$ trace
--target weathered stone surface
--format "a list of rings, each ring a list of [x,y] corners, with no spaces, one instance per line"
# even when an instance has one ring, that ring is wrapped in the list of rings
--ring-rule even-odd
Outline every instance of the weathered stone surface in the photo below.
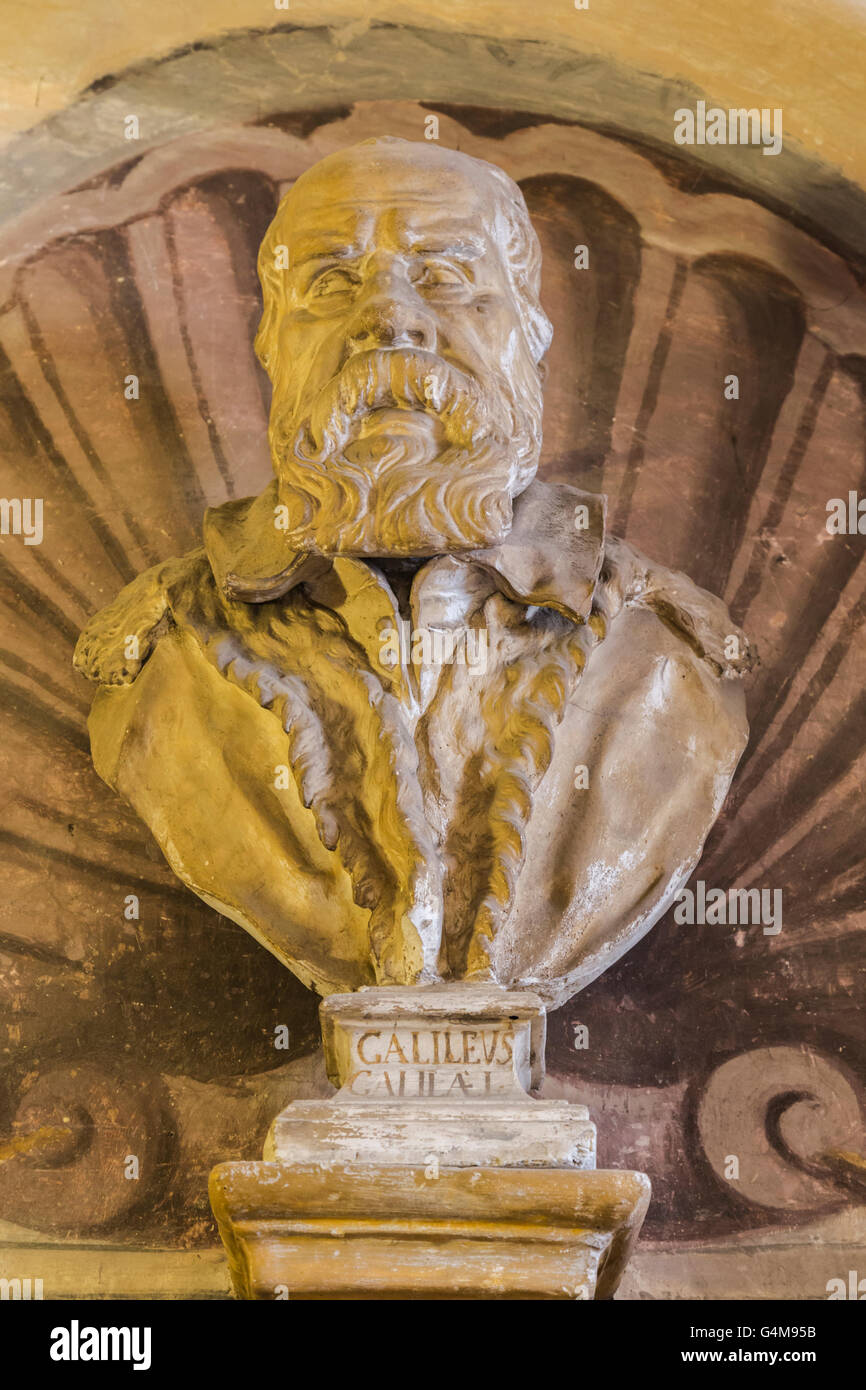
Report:
[[[331,1101],[294,1101],[277,1117],[266,1145],[264,1163],[222,1165],[211,1174],[211,1199],[230,1261],[234,1290],[240,1298],[307,1297],[593,1298],[598,1278],[605,1297],[617,1284],[649,1199],[649,1180],[639,1173],[595,1172],[595,1130],[585,1107],[560,1100],[538,1100],[528,1093],[542,1082],[545,1018],[542,1001],[530,993],[459,982],[450,985],[365,990],[324,1000],[320,1008],[328,1072],[340,1089]]]
[[[351,994],[332,996],[319,1007],[328,1077],[335,1087],[350,1087],[349,1094],[359,1095],[352,1082],[360,1070],[372,1069],[382,1074],[403,1067],[454,1073],[466,1067],[485,1076],[489,1071],[492,1083],[475,1088],[486,1095],[508,1093],[520,1095],[538,1089],[543,1079],[546,1019],[543,1003],[532,991],[510,991],[496,985],[453,982],[447,985],[381,989],[365,988]],[[417,1094],[435,1094],[422,1088]]]
[[[209,1194],[229,1256],[234,1291],[242,1299],[520,1298],[582,1300],[613,1296],[649,1202],[649,1181],[643,1174],[626,1172],[485,1168],[441,1169],[434,1179],[422,1169],[360,1165],[339,1170],[266,1163],[227,1163],[213,1170]]]
[[[461,1104],[438,1101],[365,1102],[354,1104],[338,1097],[331,1101],[295,1101],[278,1116],[265,1147],[265,1157],[293,1163],[317,1163],[322,1166],[360,1162],[389,1162],[395,1165],[503,1166],[516,1168],[550,1166],[592,1168],[595,1164],[596,1129],[585,1107],[562,1101],[529,1101],[525,1104],[467,1100]]]
[[[545,1020],[543,1003],[529,992],[507,991],[496,986],[459,984],[409,989],[367,989],[323,1001],[320,1011],[329,1076],[340,1089],[331,1101],[295,1100],[276,1118],[265,1147],[265,1157],[285,1163],[335,1165],[359,1162],[406,1166],[595,1167],[595,1128],[585,1107],[560,1100],[536,1100],[527,1093],[542,1084]]]

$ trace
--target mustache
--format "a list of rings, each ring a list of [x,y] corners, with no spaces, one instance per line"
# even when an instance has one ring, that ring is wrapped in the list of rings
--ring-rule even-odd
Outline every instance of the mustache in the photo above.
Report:
[[[299,427],[286,401],[283,430],[273,417],[271,442],[281,486],[279,495],[288,508],[287,545],[326,553],[418,555],[454,549],[480,548],[502,538],[511,525],[511,492],[516,465],[514,417],[498,383],[486,373],[484,388],[474,376],[430,350],[377,348],[353,355],[316,396],[306,421]],[[378,409],[406,410],[406,428],[375,417]]]
[[[375,349],[353,354],[316,396],[308,417],[291,442],[297,457],[313,461],[343,450],[361,420],[377,409],[390,408],[424,411],[439,420],[448,445],[458,449],[471,449],[492,436],[509,438],[509,415],[499,389],[482,388],[475,376],[427,349]],[[291,431],[290,420],[277,421],[277,429],[284,423],[287,433]],[[290,444],[286,437],[276,440],[277,446]]]

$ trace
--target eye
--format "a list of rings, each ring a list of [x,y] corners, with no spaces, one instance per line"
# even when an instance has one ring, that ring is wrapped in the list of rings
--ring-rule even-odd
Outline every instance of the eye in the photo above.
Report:
[[[413,277],[413,283],[417,286],[424,289],[434,289],[467,288],[470,282],[470,278],[467,271],[461,266],[453,262],[444,260],[431,260],[424,263],[418,274]]]
[[[309,291],[314,297],[323,298],[353,292],[359,282],[356,276],[349,271],[338,267],[332,267],[320,273],[313,282]]]

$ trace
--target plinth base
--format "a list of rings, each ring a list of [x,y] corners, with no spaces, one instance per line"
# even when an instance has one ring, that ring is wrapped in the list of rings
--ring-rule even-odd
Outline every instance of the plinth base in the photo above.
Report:
[[[614,1293],[643,1220],[650,1197],[650,1181],[641,1173],[613,1170],[415,1167],[360,1164],[326,1169],[275,1162],[233,1162],[220,1165],[211,1172],[210,1199],[228,1255],[235,1295],[242,1299],[555,1299],[578,1300],[605,1299]]]

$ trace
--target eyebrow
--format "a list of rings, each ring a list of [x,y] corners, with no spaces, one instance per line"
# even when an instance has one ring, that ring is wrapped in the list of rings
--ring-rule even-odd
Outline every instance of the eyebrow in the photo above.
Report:
[[[290,248],[290,267],[293,269],[310,261],[335,258],[347,259],[360,254],[360,248],[347,243],[346,238],[338,233],[326,234],[319,233],[305,237],[300,237]]]
[[[317,233],[297,239],[290,251],[290,265],[293,270],[311,261],[333,259],[350,259],[361,254],[361,248],[347,243],[345,237],[337,233]],[[465,238],[441,241],[433,235],[409,244],[408,250],[411,254],[455,256],[467,260],[478,259],[486,249],[483,242],[475,238]]]
[[[483,255],[486,248],[482,242],[474,238],[448,242],[439,242],[433,237],[429,237],[420,242],[410,244],[409,251],[414,254],[449,255],[469,260],[478,258]]]

